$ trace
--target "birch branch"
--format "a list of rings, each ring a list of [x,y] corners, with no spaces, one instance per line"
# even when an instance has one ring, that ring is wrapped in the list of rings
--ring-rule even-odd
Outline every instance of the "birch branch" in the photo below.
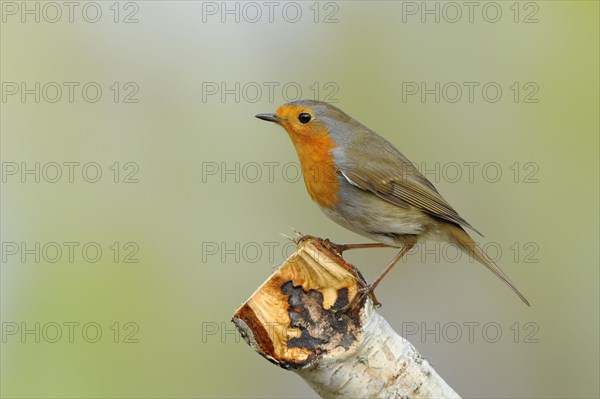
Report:
[[[283,368],[292,370],[299,375],[322,397],[343,398],[459,398],[458,394],[446,383],[417,351],[412,344],[397,334],[380,314],[376,312],[370,299],[364,299],[351,311],[341,311],[357,295],[358,289],[366,284],[361,274],[333,250],[333,246],[318,238],[307,236],[298,240],[298,249],[234,314],[233,321],[248,344],[269,361]]]

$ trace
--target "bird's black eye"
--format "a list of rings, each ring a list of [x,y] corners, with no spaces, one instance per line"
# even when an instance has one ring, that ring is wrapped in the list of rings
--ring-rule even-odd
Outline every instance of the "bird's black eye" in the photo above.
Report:
[[[311,115],[308,113],[302,113],[298,116],[298,120],[303,124],[304,124],[308,123],[311,119]]]

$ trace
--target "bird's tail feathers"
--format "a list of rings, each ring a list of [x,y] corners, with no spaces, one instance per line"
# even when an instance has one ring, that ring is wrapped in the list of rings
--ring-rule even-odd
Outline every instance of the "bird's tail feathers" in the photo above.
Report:
[[[516,287],[510,279],[487,255],[475,242],[462,227],[445,222],[444,227],[446,231],[465,251],[473,256],[481,263],[502,280],[513,290],[526,305],[530,306],[530,304],[524,296]]]

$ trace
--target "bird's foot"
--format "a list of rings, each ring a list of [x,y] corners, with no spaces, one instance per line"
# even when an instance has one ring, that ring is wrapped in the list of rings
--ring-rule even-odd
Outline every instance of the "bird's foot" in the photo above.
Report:
[[[370,298],[375,308],[380,308],[382,305],[382,303],[378,301],[376,297],[374,292],[375,288],[376,287],[371,284],[368,285],[358,290],[358,295],[367,296]]]
[[[358,289],[357,293],[351,301],[345,306],[338,311],[345,312],[354,310],[357,306],[363,303],[364,299],[368,296],[371,300],[375,308],[379,308],[383,305],[377,299],[374,293],[375,287],[371,284],[370,284]]]

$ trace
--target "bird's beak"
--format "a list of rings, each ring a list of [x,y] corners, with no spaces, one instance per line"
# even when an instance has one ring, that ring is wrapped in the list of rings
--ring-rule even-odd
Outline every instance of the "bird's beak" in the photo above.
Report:
[[[274,114],[258,114],[254,116],[259,119],[271,122],[280,123],[286,120],[284,119],[283,119]]]

